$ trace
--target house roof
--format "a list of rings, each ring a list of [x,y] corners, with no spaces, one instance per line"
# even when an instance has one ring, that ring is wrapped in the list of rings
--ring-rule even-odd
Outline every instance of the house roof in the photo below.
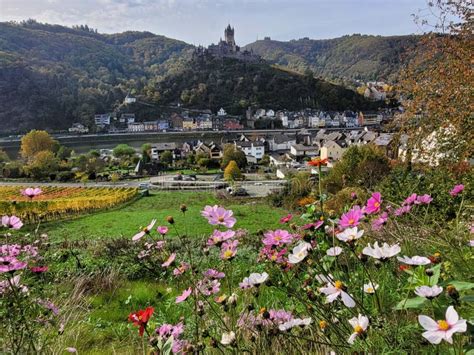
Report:
[[[381,133],[380,136],[375,139],[374,144],[380,146],[386,146],[390,144],[392,140],[393,136],[393,134],[385,133]]]
[[[319,147],[317,146],[307,146],[300,144],[293,144],[291,147],[299,151],[318,151],[319,149]]]

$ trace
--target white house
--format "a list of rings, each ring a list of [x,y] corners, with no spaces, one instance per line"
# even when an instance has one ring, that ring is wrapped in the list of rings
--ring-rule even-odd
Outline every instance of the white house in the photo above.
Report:
[[[259,141],[251,142],[247,142],[243,141],[245,142],[235,142],[236,146],[244,152],[246,156],[250,156],[254,157],[258,160],[262,159],[263,155],[265,154],[265,150],[264,145],[263,143]]]
[[[124,100],[124,103],[127,104],[131,104],[136,102],[136,98],[129,94],[128,93]]]
[[[84,133],[88,133],[89,131],[89,129],[87,127],[80,123],[73,123],[72,127],[67,130],[71,133],[77,133],[81,134]]]
[[[325,158],[331,159],[336,161],[340,160],[344,152],[347,149],[336,142],[331,140],[325,142],[321,148],[321,159],[327,159]]]
[[[275,114],[274,110],[270,109],[266,111],[266,116],[269,117],[274,117],[275,115]]]
[[[97,126],[101,126],[110,125],[111,115],[107,113],[108,114],[96,114],[94,118],[95,122],[95,123]]]
[[[227,112],[221,107],[219,111],[217,112],[217,116],[226,116],[227,114]]]
[[[141,132],[145,131],[145,127],[143,123],[141,122],[131,122],[133,123],[128,123],[127,128],[128,131],[131,132]]]
[[[269,151],[273,152],[275,151],[279,151],[290,150],[291,146],[295,144],[296,144],[296,137],[288,137],[287,135],[283,134],[279,134],[271,137],[266,140],[268,144]]]
[[[307,146],[300,144],[293,144],[290,149],[291,156],[292,155],[297,158],[304,157],[314,157],[319,155],[319,147],[317,146]]]

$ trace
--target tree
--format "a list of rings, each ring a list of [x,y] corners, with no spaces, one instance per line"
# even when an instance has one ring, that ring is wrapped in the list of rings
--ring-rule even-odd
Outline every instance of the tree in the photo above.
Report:
[[[166,151],[162,153],[160,158],[161,162],[162,163],[167,166],[171,165],[173,162],[173,155],[171,151]]]
[[[232,161],[230,161],[225,169],[224,174],[224,180],[229,181],[241,180],[242,178],[242,174],[237,164],[233,159]]]
[[[30,176],[35,179],[43,179],[48,177],[52,174],[57,172],[58,168],[58,160],[55,156],[53,152],[44,150],[36,154],[25,167],[25,172]]]
[[[151,151],[152,147],[151,144],[148,143],[144,143],[141,148],[142,154],[142,162],[145,164],[151,162]]]
[[[118,158],[131,158],[136,153],[134,148],[126,144],[118,144],[113,150],[113,155]]]
[[[240,150],[237,149],[234,144],[226,144],[224,147],[223,156],[221,162],[221,168],[224,169],[226,168],[230,161],[232,161],[236,162],[236,163],[240,169],[245,168],[247,165],[247,160],[244,152]]]
[[[404,102],[405,112],[400,118],[402,131],[410,136],[409,148],[418,151],[422,156],[425,152],[425,147],[430,146],[430,151],[425,153],[432,155],[444,156],[451,162],[464,160],[472,156],[474,152],[474,126],[472,116],[473,107],[472,100],[472,84],[474,80],[474,73],[472,69],[473,34],[472,7],[472,0],[435,0],[428,3],[430,13],[434,15],[434,22],[424,16],[419,16],[415,18],[423,26],[428,26],[431,32],[426,33],[419,44],[415,49],[408,67],[404,74],[402,89],[406,98]],[[434,147],[426,142],[435,133]]]
[[[20,151],[23,158],[29,160],[33,158],[40,152],[44,151],[48,151],[53,152],[54,148],[57,143],[46,131],[40,130],[33,130],[21,138],[21,147]]]
[[[72,149],[69,148],[61,145],[56,153],[56,156],[59,160],[64,161],[69,159],[72,153]]]
[[[10,159],[8,155],[5,151],[0,149],[0,164],[3,164],[10,161]]]
[[[260,159],[260,164],[264,166],[269,166],[270,162],[270,156],[268,154],[264,154],[261,160]]]

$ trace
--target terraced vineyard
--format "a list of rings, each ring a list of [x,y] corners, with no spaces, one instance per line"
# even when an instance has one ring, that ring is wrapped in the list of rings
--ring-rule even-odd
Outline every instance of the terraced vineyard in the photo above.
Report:
[[[9,215],[16,215],[26,222],[36,222],[40,220],[54,220],[85,212],[113,207],[132,199],[137,195],[137,188],[81,187],[60,187],[54,186],[40,187],[41,193],[32,197],[22,195],[23,186],[0,186],[0,214]]]

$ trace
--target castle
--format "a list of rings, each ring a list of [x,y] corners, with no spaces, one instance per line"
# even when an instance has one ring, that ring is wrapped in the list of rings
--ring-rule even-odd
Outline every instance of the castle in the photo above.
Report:
[[[229,25],[224,29],[224,40],[221,38],[218,44],[212,44],[206,48],[199,46],[195,49],[194,57],[201,57],[211,55],[209,56],[220,58],[233,58],[246,61],[253,62],[261,61],[261,58],[253,53],[253,51],[246,51],[248,50],[241,51],[239,46],[236,45],[235,38],[234,36],[235,32],[234,28]]]

